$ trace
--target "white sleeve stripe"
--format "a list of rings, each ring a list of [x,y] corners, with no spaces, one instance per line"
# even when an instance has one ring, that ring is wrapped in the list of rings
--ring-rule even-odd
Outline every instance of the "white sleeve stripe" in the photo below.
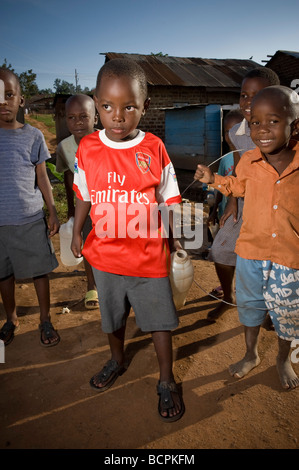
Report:
[[[74,174],[74,185],[77,186],[84,201],[90,201],[90,197],[87,186],[86,179],[85,171],[81,169],[78,167]]]
[[[176,177],[175,171],[171,162],[162,170],[160,183],[156,190],[156,197],[158,203],[166,203],[170,199],[180,195],[180,193]]]

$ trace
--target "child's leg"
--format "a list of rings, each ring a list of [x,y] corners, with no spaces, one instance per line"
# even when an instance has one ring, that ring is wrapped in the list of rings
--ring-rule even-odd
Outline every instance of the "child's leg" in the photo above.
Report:
[[[174,382],[173,371],[173,364],[172,341],[172,336],[170,331],[156,331],[152,333],[152,337],[156,352],[160,370],[160,382],[165,382],[169,383]],[[172,417],[180,413],[182,406],[182,402],[179,394],[177,393],[171,392],[172,399],[174,404],[172,409],[171,408],[166,411],[160,410],[160,414],[165,417]]]
[[[298,339],[299,329],[298,313],[299,311],[299,299],[298,295],[299,283],[299,270],[268,261],[264,267],[264,276],[267,280],[267,284],[265,290],[265,296],[266,306],[268,307],[271,320],[278,335],[278,346],[279,348],[276,363],[279,376],[283,388],[288,389],[292,389],[299,386],[299,379],[293,369],[291,362],[290,353],[291,343],[294,337]],[[287,292],[287,299],[285,296]]]
[[[99,308],[99,302],[97,296],[94,291],[98,292],[97,289],[92,268],[88,261],[84,257],[84,263],[85,271],[87,279],[87,293],[85,299],[85,307],[89,309],[94,309]],[[82,234],[83,232],[83,243],[85,243],[87,238],[89,234],[92,229],[92,222],[90,216],[88,216],[84,224]]]
[[[40,320],[41,326],[45,322],[50,322],[50,295],[49,280],[48,275],[44,275],[33,278],[33,280],[38,300],[40,311]],[[59,336],[57,332],[53,329],[51,332],[51,336],[47,338],[42,330],[42,341],[45,345],[50,344],[56,344],[59,340]]]
[[[15,279],[13,275],[12,275],[0,281],[0,291],[5,312],[7,316],[7,321],[3,325],[0,331],[0,338],[4,343],[6,345],[10,344],[14,338],[14,332],[19,324],[16,311],[15,296]]]
[[[265,318],[267,310],[263,296],[263,287],[264,283],[263,274],[263,262],[259,260],[255,260],[245,259],[237,256],[236,269],[236,297],[240,322],[244,325],[244,332],[245,336],[246,352],[244,358],[240,361],[230,366],[229,371],[231,375],[240,378],[244,376],[260,363],[260,359],[258,353],[258,339],[260,328]]]
[[[233,288],[233,282],[235,270],[235,266],[223,265],[224,264],[215,263],[215,268],[221,285],[223,290],[223,300],[229,303],[233,303],[234,299]],[[220,303],[212,310],[208,313],[207,320],[215,320],[219,318],[224,312],[233,307],[230,305],[220,301]]]
[[[84,264],[87,280],[87,290],[97,290],[95,282],[91,265],[88,262],[84,257]]]
[[[246,348],[246,352],[244,358],[240,361],[229,366],[229,371],[231,375],[237,378],[242,378],[247,374],[255,367],[260,363],[257,346],[258,346],[258,337],[260,329],[260,326],[250,327],[245,326],[244,329]]]
[[[84,264],[87,281],[87,294],[91,291],[96,291],[97,293],[97,288],[95,282],[92,267],[84,257]],[[96,295],[93,296],[89,298],[85,296],[85,304],[86,308],[93,309],[99,308],[99,303]],[[91,292],[91,294],[95,294],[95,292]]]
[[[278,343],[279,349],[277,357],[277,368],[280,380],[283,388],[287,389],[291,389],[295,388],[299,386],[299,377],[295,373],[291,364],[290,358],[290,354],[291,341],[285,340],[279,337],[278,338]]]
[[[111,359],[115,360],[121,366],[125,365],[124,364],[124,346],[125,330],[126,326],[123,326],[123,327],[116,331],[108,334],[108,338],[111,352]]]
[[[5,312],[7,316],[7,321],[10,321],[16,325],[18,325],[18,320],[16,311],[15,294],[15,279],[13,275],[0,281],[0,291]]]
[[[93,376],[90,381],[92,387],[98,389],[99,391],[103,391],[107,389],[115,382],[116,378],[120,375],[125,371],[124,360],[124,351],[125,325],[118,330],[112,333],[108,333],[108,339],[110,347],[111,355],[111,360],[107,362],[101,371]]]

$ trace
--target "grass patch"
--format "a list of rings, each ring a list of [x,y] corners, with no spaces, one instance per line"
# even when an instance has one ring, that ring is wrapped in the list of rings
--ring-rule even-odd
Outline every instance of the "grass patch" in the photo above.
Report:
[[[57,173],[55,163],[55,157],[46,162],[47,170],[48,174],[51,184],[53,195],[54,200],[57,213],[60,224],[66,223],[68,219],[67,214],[68,210],[67,203],[65,187],[63,180],[63,174]],[[30,114],[30,118],[31,118],[46,125],[50,133],[52,133],[54,139],[56,136],[56,130],[54,118],[53,114]],[[47,219],[49,214],[45,205],[44,208]]]
[[[54,116],[53,114],[30,114],[30,117],[35,120],[43,123],[47,126],[49,131],[55,135],[56,135],[56,130]]]
[[[57,182],[59,183],[52,183],[52,190],[55,203],[55,205],[58,217],[60,224],[66,223],[68,219],[67,214],[68,209],[67,205],[65,187],[63,183]],[[48,211],[45,205],[44,209],[46,214],[47,219],[48,217]]]

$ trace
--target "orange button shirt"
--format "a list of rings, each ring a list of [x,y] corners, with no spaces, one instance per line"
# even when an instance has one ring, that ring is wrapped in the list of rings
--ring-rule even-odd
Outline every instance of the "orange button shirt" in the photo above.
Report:
[[[224,177],[216,174],[213,187],[220,191],[226,196],[244,197],[243,221],[239,237],[236,243],[235,252],[244,259],[268,260],[295,269],[299,269],[299,142],[292,148],[297,151],[292,161],[280,176],[262,155],[261,151],[257,148],[244,153],[236,169],[236,177],[230,176]]]

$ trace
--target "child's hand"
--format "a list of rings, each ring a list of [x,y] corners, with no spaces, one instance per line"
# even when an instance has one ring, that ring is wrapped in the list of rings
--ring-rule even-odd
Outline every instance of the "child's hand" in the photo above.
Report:
[[[238,219],[237,217],[238,213],[238,209],[237,198],[233,197],[230,197],[227,203],[223,214],[221,218],[220,219],[219,224],[221,228],[223,227],[227,219],[231,216],[233,216],[234,223],[235,221],[236,223]]]
[[[82,242],[82,236],[73,234],[72,242],[71,245],[71,249],[73,254],[76,258],[80,258],[82,256],[81,252]]]
[[[175,238],[174,237],[171,241],[170,246],[170,251],[172,252],[177,251],[183,249],[183,248],[179,240]]]
[[[54,236],[57,232],[58,233],[60,227],[60,223],[56,214],[52,214],[54,215],[50,215],[48,220],[49,236],[50,238]]]
[[[204,183],[210,184],[214,183],[214,175],[210,168],[204,165],[199,164],[197,167],[194,177],[195,180],[198,180]]]

